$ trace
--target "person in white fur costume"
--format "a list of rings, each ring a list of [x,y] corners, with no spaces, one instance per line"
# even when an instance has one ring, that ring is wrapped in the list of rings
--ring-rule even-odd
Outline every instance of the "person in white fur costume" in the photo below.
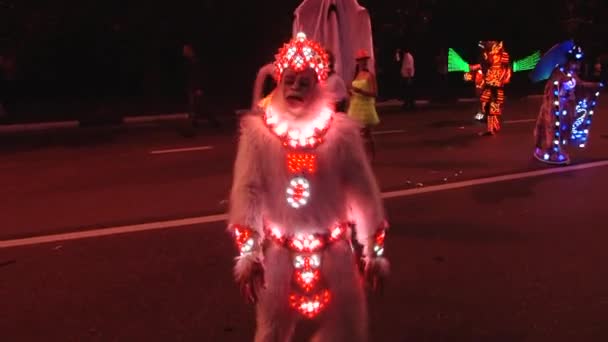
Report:
[[[359,125],[341,113],[331,112],[331,99],[325,96],[323,82],[327,78],[328,56],[318,43],[309,40],[301,32],[280,50],[275,63],[278,85],[263,115],[247,115],[242,121],[230,200],[229,227],[240,253],[236,260],[234,275],[246,298],[256,304],[257,326],[255,341],[291,341],[298,321],[311,320],[318,322],[313,341],[366,341],[368,332],[364,283],[375,290],[389,272],[389,262],[383,257],[385,233],[387,226],[379,190],[364,150]],[[363,280],[354,247],[358,242],[362,247]]]

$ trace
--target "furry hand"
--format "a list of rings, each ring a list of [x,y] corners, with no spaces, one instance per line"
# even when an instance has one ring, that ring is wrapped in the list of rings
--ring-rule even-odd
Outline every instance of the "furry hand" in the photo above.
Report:
[[[365,262],[364,273],[365,282],[367,287],[373,292],[382,292],[384,287],[384,281],[388,276],[390,269],[390,265],[387,259],[382,257],[376,257],[374,258],[367,258]]]
[[[250,255],[239,258],[235,267],[235,277],[240,289],[242,295],[246,301],[254,305],[258,300],[259,291],[265,287],[264,268],[260,260],[252,255]]]

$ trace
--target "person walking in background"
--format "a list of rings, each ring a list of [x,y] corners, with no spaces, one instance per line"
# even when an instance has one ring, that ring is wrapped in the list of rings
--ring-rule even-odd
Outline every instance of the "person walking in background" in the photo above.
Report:
[[[10,116],[14,114],[17,91],[17,75],[16,52],[8,50],[9,51],[0,55],[0,120],[5,121],[13,120]]]
[[[403,49],[401,69],[402,85],[402,91],[403,109],[415,109],[415,100],[414,93],[413,84],[415,73],[415,69],[414,58],[410,51],[411,50],[407,47]]]
[[[219,122],[215,117],[209,107],[205,108],[208,103],[205,103],[204,98],[205,94],[203,90],[204,86],[204,71],[201,63],[192,44],[186,43],[183,47],[183,53],[186,63],[186,88],[188,99],[188,114],[193,126],[198,127],[198,120],[203,113],[209,122],[214,127],[219,127]]]
[[[362,134],[369,154],[372,160],[375,158],[375,145],[372,134],[372,127],[376,125],[380,122],[376,109],[377,84],[375,75],[369,70],[368,65],[370,59],[370,55],[368,51],[364,49],[360,49],[356,54],[356,63],[357,61],[355,76],[350,88],[351,97],[348,111],[348,115],[352,118],[358,121],[363,125]]]
[[[7,113],[4,107],[5,88],[4,85],[5,81],[4,80],[5,76],[4,75],[4,56],[0,54],[0,121],[6,118],[7,114]]]
[[[348,99],[348,93],[343,79],[336,73],[335,68],[335,57],[333,53],[328,50],[329,61],[329,65],[328,78],[326,81],[326,87],[327,91],[331,97],[336,112],[346,112]]]
[[[448,80],[448,60],[447,53],[445,48],[440,48],[439,54],[437,55],[435,60],[437,69],[437,83],[438,89],[437,89],[439,101],[443,102],[447,100]]]
[[[602,69],[602,66],[600,57],[596,57],[594,65],[593,63],[593,69],[592,73],[591,78],[593,81],[600,82],[604,80],[603,78],[605,74]]]

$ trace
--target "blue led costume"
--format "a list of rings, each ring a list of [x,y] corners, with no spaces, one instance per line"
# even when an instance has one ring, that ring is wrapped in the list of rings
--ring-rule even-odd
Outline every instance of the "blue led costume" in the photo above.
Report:
[[[540,161],[551,164],[569,164],[571,160],[566,146],[574,146],[583,149],[587,144],[595,106],[599,95],[598,88],[604,86],[600,83],[582,81],[577,74],[583,54],[582,48],[569,41],[556,46],[546,53],[538,66],[546,70],[536,69],[533,75],[537,75],[541,73],[547,74],[546,66],[553,62],[553,69],[545,86],[544,97],[534,131],[535,139],[534,157]],[[562,57],[556,58],[565,47],[570,47],[562,55]],[[533,80],[539,78],[532,76]]]

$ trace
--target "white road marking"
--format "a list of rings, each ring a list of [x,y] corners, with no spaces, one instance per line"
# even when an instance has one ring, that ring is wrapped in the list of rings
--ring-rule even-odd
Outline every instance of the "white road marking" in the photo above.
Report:
[[[517,120],[507,120],[503,122],[507,124],[520,123],[534,122],[538,119],[521,119]]]
[[[398,106],[402,104],[402,101],[401,101],[393,99],[390,100],[379,102],[376,103],[376,107],[379,108],[389,107]]]
[[[404,133],[407,131],[403,130],[386,130],[384,131],[375,131],[371,133],[374,135],[378,135],[391,134]]]
[[[51,122],[43,123],[19,124],[0,125],[0,133],[8,133],[23,132],[32,131],[47,130],[65,128],[74,128],[79,127],[79,121],[72,121]]]
[[[600,161],[582,164],[531,171],[476,179],[453,183],[430,186],[425,188],[405,189],[382,193],[382,198],[387,199],[398,197],[405,197],[424,193],[442,191],[493,183],[502,182],[521,179],[568,172],[593,168],[599,167],[608,166],[608,160]]]
[[[0,241],[0,248],[4,248],[22,246],[79,239],[105,236],[129,233],[155,230],[179,227],[224,221],[229,217],[225,214],[214,215],[174,220],[155,222],[133,225],[96,229],[86,230],[75,232],[17,239]]]
[[[376,103],[376,107],[379,108],[391,107],[400,106],[404,103],[400,100],[391,99],[386,101],[378,102]],[[431,103],[430,100],[419,99],[421,100],[415,100],[415,104],[418,105],[428,105]]]
[[[213,149],[213,146],[198,146],[194,147],[182,148],[171,149],[159,150],[155,150],[148,152],[151,154],[164,154],[171,153],[188,152],[195,151],[208,150]]]
[[[176,228],[198,224],[214,223],[226,221],[228,217],[226,213],[214,215],[148,223],[88,230],[86,229],[75,232],[0,241],[0,248],[4,248],[24,246],[63,241],[97,237],[129,233],[153,230]],[[538,170],[470,180],[454,183],[437,185],[426,187],[392,191],[383,193],[382,198],[387,199],[403,197],[475,186],[480,185],[549,175],[594,168],[608,166],[608,160],[600,161],[576,165]]]
[[[123,118],[123,123],[145,123],[159,121],[164,121],[181,120],[189,118],[187,113],[173,113],[171,114],[159,115],[137,116],[127,116]]]

